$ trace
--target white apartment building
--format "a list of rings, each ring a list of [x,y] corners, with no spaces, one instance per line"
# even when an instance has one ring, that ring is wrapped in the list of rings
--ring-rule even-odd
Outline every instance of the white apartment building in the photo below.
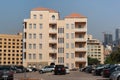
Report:
[[[23,65],[27,67],[30,66],[39,67],[47,65],[50,65],[51,63],[60,64],[64,64],[64,65],[69,67],[70,69],[75,68],[83,67],[87,65],[87,53],[86,55],[87,47],[87,19],[86,17],[76,13],[73,13],[67,16],[62,20],[60,18],[59,12],[56,11],[52,9],[38,7],[31,10],[29,19],[24,19],[24,28],[23,30],[24,34],[23,41],[24,45],[23,50]]]
[[[92,35],[88,35],[87,46],[87,54],[89,57],[98,59],[102,65],[104,62],[104,47],[100,41],[96,39],[93,39]]]

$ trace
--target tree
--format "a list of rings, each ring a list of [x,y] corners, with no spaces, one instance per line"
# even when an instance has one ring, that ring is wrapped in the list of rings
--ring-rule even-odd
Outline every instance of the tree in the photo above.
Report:
[[[116,64],[120,63],[120,48],[116,49],[118,50],[112,52],[106,59],[104,63],[107,64]]]
[[[100,64],[100,61],[96,58],[92,58],[88,56],[88,65],[95,65]]]

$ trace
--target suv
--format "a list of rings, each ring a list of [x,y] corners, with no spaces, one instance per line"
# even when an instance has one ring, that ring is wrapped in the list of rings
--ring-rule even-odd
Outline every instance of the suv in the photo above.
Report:
[[[39,70],[39,72],[40,74],[48,72],[53,72],[54,70],[54,66],[45,66],[45,67]]]
[[[60,74],[64,74],[65,75],[66,74],[66,70],[64,66],[65,65],[56,65],[55,68],[54,73],[55,75]]]

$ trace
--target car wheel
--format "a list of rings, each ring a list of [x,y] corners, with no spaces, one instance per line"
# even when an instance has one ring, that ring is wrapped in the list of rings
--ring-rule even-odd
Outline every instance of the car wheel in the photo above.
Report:
[[[44,71],[39,71],[40,74],[44,73],[42,72]]]
[[[119,80],[120,80],[120,76],[116,79]]]

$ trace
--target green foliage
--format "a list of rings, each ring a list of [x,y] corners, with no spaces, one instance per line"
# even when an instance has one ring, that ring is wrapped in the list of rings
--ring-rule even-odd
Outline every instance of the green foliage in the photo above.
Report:
[[[96,65],[100,63],[101,62],[97,59],[96,58],[92,58],[88,57],[88,65]]]
[[[115,51],[114,51],[108,56],[107,57],[104,63],[107,64],[119,64],[120,62],[120,49],[119,49]]]

